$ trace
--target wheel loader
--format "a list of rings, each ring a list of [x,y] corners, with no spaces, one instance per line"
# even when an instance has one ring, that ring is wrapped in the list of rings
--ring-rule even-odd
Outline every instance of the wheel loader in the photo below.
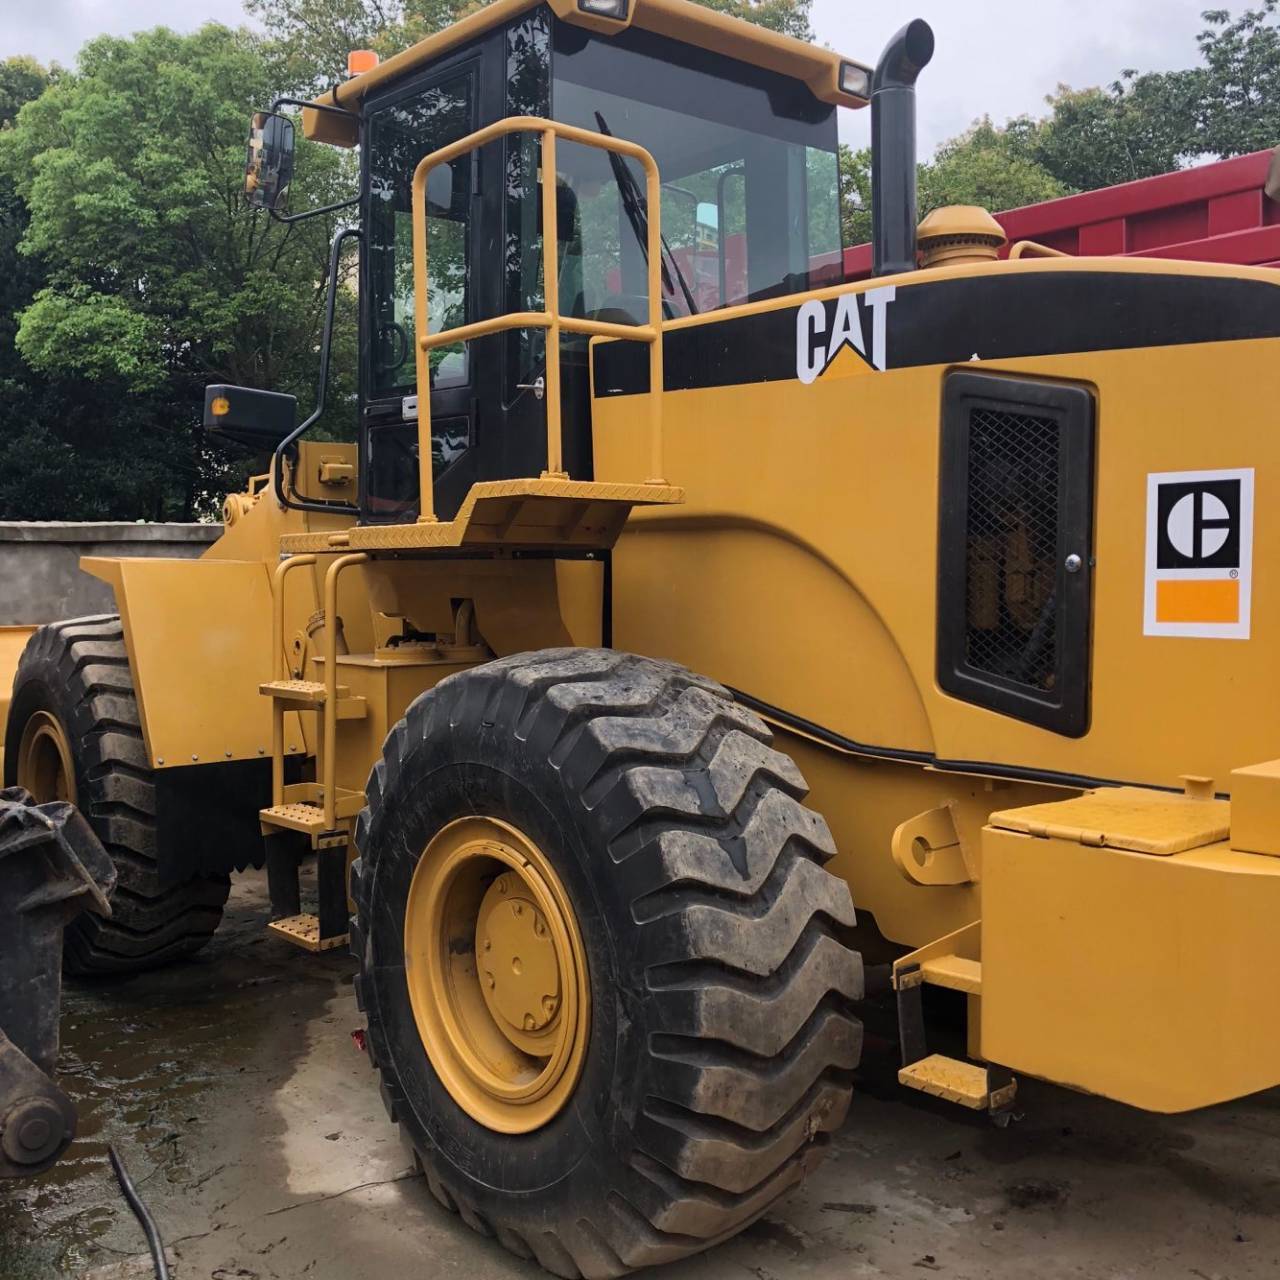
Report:
[[[357,246],[361,347],[355,446],[315,439],[327,373],[311,414],[270,389],[210,386],[204,416],[212,436],[272,454],[270,468],[225,502],[225,535],[197,562],[87,560],[113,587],[120,614],[43,628],[21,660],[8,725],[5,780],[36,790],[50,776],[88,814],[119,872],[112,915],[71,925],[66,964],[83,972],[125,971],[192,952],[215,930],[232,871],[266,864],[277,936],[317,952],[350,943],[368,1050],[387,1106],[440,1203],[559,1276],[607,1277],[702,1250],[748,1225],[806,1174],[848,1112],[871,961],[898,1016],[902,1086],[1002,1120],[1028,1075],[1157,1112],[1184,1112],[1280,1084],[1280,1026],[1259,1008],[1259,977],[1280,967],[1280,503],[1279,288],[1269,271],[1172,261],[1071,257],[1005,237],[982,209],[940,209],[917,228],[913,94],[935,44],[926,23],[909,23],[872,67],[677,0],[500,0],[306,103],[283,99],[253,119],[245,185],[261,216],[286,217],[298,125],[311,140],[360,150],[359,208],[334,241],[328,296],[354,285],[342,251]],[[871,106],[875,274],[842,281],[836,116]],[[942,1038],[929,987],[968,1012],[964,1050]],[[315,856],[318,900],[300,902],[298,861]]]

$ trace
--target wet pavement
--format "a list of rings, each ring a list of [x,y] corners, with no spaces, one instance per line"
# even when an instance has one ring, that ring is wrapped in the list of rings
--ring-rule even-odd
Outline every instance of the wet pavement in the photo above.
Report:
[[[197,960],[123,983],[70,987],[65,996],[61,1079],[81,1111],[81,1135],[67,1159],[39,1181],[0,1185],[0,1280],[149,1277],[141,1232],[121,1198],[107,1164],[106,1145],[114,1142],[161,1225],[173,1259],[175,1280],[398,1280],[402,1277],[533,1280],[541,1275],[441,1211],[410,1167],[387,1121],[367,1062],[349,1038],[359,1021],[350,990],[352,963],[344,954],[309,955],[267,936],[264,879],[252,874],[238,880],[223,929]],[[1187,1117],[1151,1117],[1035,1083],[1023,1085],[1022,1119],[1005,1131],[892,1085],[892,1046],[873,1037],[863,1085],[831,1157],[814,1177],[735,1242],[661,1273],[665,1280],[840,1280],[937,1274],[962,1280],[1170,1280],[1233,1280],[1280,1276],[1280,1090]]]

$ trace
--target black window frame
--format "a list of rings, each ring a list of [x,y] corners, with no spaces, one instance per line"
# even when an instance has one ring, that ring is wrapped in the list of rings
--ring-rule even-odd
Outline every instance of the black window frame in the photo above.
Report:
[[[368,485],[372,474],[369,455],[371,431],[412,422],[403,416],[404,393],[373,396],[377,298],[373,286],[372,255],[366,239],[360,263],[359,330],[359,502],[361,524],[389,524],[411,522],[417,518],[417,506],[397,514],[374,513]],[[365,123],[360,160],[361,208],[362,226],[371,227],[371,166],[373,159],[369,123],[376,113],[422,93],[433,84],[463,74],[472,78],[472,129],[478,129],[487,117],[485,93],[490,93],[487,66],[493,37],[491,33],[456,50],[445,57],[370,97],[362,109]],[[438,389],[451,399],[469,402],[473,421],[476,379],[474,358],[468,358],[467,381]],[[470,323],[485,303],[476,296],[483,283],[473,278],[469,281],[466,322]],[[438,409],[433,404],[433,434],[438,422],[458,417],[457,408]],[[440,505],[439,483],[459,459],[455,458],[436,477],[436,505]],[[468,448],[475,448],[474,420]],[[471,235],[475,234],[476,211],[473,207]],[[416,373],[410,389],[408,395],[416,395]],[[417,473],[412,480],[416,490]]]
[[[937,609],[937,681],[944,692],[962,700],[1070,737],[1084,737],[1090,726],[1091,636],[1096,429],[1096,401],[1091,389],[1077,384],[966,370],[950,372],[943,380],[939,501]],[[1045,690],[971,666],[967,659],[970,423],[974,410],[1049,418],[1057,423],[1059,438],[1057,555],[1054,592],[1057,617],[1057,647],[1053,690]],[[1072,555],[1081,561],[1073,573],[1066,565]]]

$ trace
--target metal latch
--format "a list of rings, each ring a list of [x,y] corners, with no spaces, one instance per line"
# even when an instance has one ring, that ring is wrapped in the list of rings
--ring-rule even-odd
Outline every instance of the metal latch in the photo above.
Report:
[[[528,384],[516,384],[518,390],[532,390],[535,394],[536,399],[541,402],[544,398],[546,389],[545,378],[540,375],[535,382]]]
[[[418,399],[417,395],[402,397],[401,408],[401,414],[403,419],[415,419],[418,415]]]

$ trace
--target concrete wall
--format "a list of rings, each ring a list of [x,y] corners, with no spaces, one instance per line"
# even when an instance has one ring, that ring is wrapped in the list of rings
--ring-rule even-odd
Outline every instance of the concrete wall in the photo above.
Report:
[[[196,558],[223,533],[221,524],[164,524],[96,522],[0,522],[0,626],[30,625],[116,611],[111,587],[78,568],[81,556]]]

